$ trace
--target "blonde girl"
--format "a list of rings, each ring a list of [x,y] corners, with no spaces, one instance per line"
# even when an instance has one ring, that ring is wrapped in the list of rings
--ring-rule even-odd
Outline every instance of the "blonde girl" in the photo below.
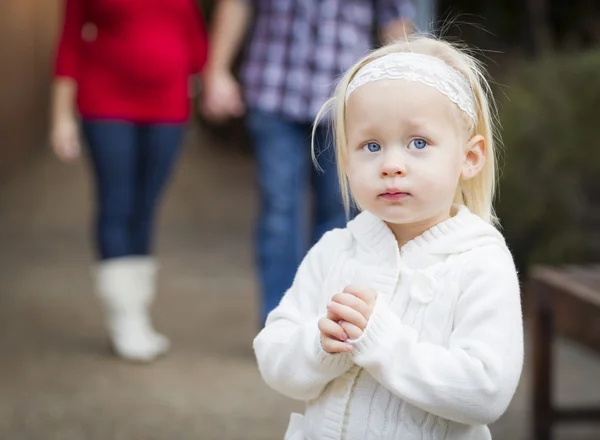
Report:
[[[496,175],[496,156],[491,95],[481,67],[467,52],[439,39],[417,37],[376,50],[351,68],[341,80],[331,101],[340,181],[348,208],[352,202],[362,211],[344,228],[328,232],[309,252],[298,271],[293,284],[253,343],[262,377],[274,389],[287,396],[307,402],[304,415],[292,414],[285,440],[491,439],[487,425],[501,417],[512,399],[521,374],[523,359],[523,334],[519,284],[512,256],[497,228],[492,205]]]

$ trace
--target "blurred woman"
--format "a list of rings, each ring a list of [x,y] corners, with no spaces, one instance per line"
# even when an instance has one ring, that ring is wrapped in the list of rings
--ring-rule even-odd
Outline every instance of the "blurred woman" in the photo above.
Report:
[[[94,269],[97,294],[105,308],[112,344],[117,354],[130,360],[149,361],[166,352],[169,346],[168,339],[154,330],[150,320],[149,309],[155,294],[156,262],[152,255],[152,239],[153,222],[159,199],[177,156],[184,127],[189,115],[189,77],[203,68],[207,51],[204,21],[193,0],[66,0],[61,33],[56,51],[53,92],[51,141],[55,154],[64,162],[71,162],[80,155],[80,126],[95,181],[95,240],[98,262]]]

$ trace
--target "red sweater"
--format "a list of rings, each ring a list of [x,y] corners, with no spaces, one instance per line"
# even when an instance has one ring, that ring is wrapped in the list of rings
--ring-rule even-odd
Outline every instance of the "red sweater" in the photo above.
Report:
[[[56,77],[69,77],[74,79],[78,86],[77,102],[82,118],[116,118],[139,122],[183,122],[189,117],[189,76],[203,68],[207,53],[207,39],[203,20],[194,0],[66,0],[63,27],[56,54],[55,73]]]

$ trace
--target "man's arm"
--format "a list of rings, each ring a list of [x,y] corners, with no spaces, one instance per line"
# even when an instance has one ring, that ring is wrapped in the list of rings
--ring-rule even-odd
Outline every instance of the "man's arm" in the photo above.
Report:
[[[251,8],[248,0],[219,0],[214,15],[210,38],[210,45],[206,67],[203,76],[203,93],[201,103],[201,111],[207,119],[217,122],[221,122],[231,117],[238,117],[243,115],[245,109],[240,88],[232,72],[233,63],[238,53],[250,22]]]
[[[214,13],[212,29],[210,35],[210,48],[206,69],[210,71],[222,72],[231,70],[233,62],[240,49],[242,41],[245,35],[250,22],[251,8],[248,0],[219,0]]]

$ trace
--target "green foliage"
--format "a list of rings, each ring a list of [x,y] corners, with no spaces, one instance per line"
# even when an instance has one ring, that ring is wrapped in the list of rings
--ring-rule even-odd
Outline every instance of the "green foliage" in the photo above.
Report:
[[[535,263],[558,264],[600,261],[600,51],[554,56],[517,66],[508,76],[500,96],[500,118],[505,149],[497,208],[507,240],[522,272]]]

